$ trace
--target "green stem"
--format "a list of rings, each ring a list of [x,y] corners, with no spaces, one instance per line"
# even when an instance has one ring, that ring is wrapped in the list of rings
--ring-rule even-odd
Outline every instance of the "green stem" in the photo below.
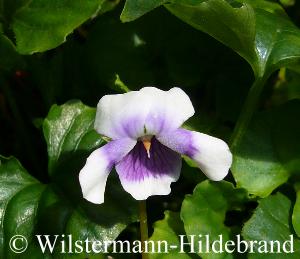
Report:
[[[139,208],[140,226],[140,230],[142,246],[142,251],[143,249],[142,255],[142,259],[148,259],[148,254],[146,253],[144,253],[145,243],[146,240],[148,240],[148,232],[147,215],[146,204],[146,200],[141,200],[143,201],[139,201]]]
[[[250,123],[252,117],[257,108],[260,97],[267,77],[262,77],[264,78],[258,77],[254,82],[250,89],[247,97],[237,122],[230,140],[230,146],[233,153],[235,149],[238,146],[246,131]]]

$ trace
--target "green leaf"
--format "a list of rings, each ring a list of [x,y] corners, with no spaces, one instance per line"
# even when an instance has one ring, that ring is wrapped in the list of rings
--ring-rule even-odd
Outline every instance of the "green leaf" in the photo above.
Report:
[[[180,253],[180,244],[179,235],[185,235],[184,231],[183,224],[179,216],[179,213],[169,211],[165,211],[165,215],[164,219],[159,221],[155,222],[154,227],[154,232],[149,240],[154,241],[155,244],[164,240],[168,242],[168,247],[173,246],[177,247],[169,250],[168,253],[164,253],[165,249],[163,243],[161,246],[161,253],[149,253],[149,259],[173,259],[171,258],[187,259],[192,258],[188,254],[184,253]]]
[[[240,144],[235,151],[233,164],[231,169],[238,186],[247,189],[249,193],[263,197],[267,196],[276,188],[280,185],[286,182],[290,175],[299,171],[300,161],[300,136],[300,124],[298,119],[300,115],[300,100],[295,100],[270,111],[264,112],[253,118],[252,122]]]
[[[25,54],[31,54],[36,52],[40,52],[57,47],[57,46],[66,41],[66,36],[72,32],[76,28],[99,11],[104,0],[88,0],[84,1],[78,0],[63,0],[65,1],[57,0],[53,1],[41,0],[32,0],[16,12],[13,17],[12,27],[16,37],[17,47],[18,52]]]
[[[286,67],[298,65],[300,54],[300,31],[291,21],[284,17],[258,9],[256,11],[256,31],[255,46],[257,53],[258,61],[256,65],[260,67],[260,74],[269,74],[281,67]]]
[[[295,0],[280,0],[281,4],[284,6],[289,7],[295,5]]]
[[[259,203],[259,205],[252,216],[248,222],[246,222],[243,228],[242,234],[245,239],[248,240],[267,241],[278,240],[282,245],[284,241],[290,240],[290,237],[293,233],[290,227],[289,223],[290,219],[291,201],[285,196],[280,193],[275,194],[277,195],[273,195],[261,200]],[[294,253],[284,254],[286,253],[258,253],[248,254],[249,258],[291,258],[299,258],[300,254],[300,241],[294,236]],[[254,251],[257,251],[259,244],[255,246]]]
[[[221,234],[224,241],[232,239],[233,229],[232,229],[224,224],[227,210],[240,210],[247,199],[247,193],[242,189],[235,189],[231,183],[223,181],[221,182],[211,182],[207,180],[197,185],[192,195],[187,195],[183,202],[181,212],[181,218],[184,223],[184,228],[187,235],[188,235],[189,241],[191,240],[191,235],[195,235],[195,244],[202,240],[203,251],[199,254],[203,258],[233,258],[233,254],[214,254],[210,248],[210,252],[205,253],[206,241],[204,236],[208,234],[211,240],[217,240]],[[194,251],[197,252],[196,246]],[[204,237],[199,237],[200,234]]]
[[[68,193],[57,185],[51,184],[47,186],[40,183],[29,175],[26,171],[15,158],[1,158],[0,167],[0,223],[2,227],[0,230],[0,254],[1,258],[15,258],[15,254],[9,249],[9,244],[10,238],[14,235],[22,235],[27,238],[28,244],[28,249],[22,254],[22,258],[42,258],[46,258],[47,253],[42,257],[42,253],[35,236],[36,234],[61,235],[72,235],[73,240],[87,240],[112,241],[125,229],[128,224],[137,220],[136,211],[137,204],[128,195],[124,194],[120,185],[112,184],[111,180],[107,185],[107,188],[105,204],[100,205],[94,205],[79,198],[76,205],[73,200],[67,199]],[[61,258],[61,247],[58,243],[54,252],[54,258]],[[79,185],[73,185],[73,189],[80,189]],[[64,255],[64,258],[73,258],[72,255]],[[122,204],[119,203],[119,197],[122,197]],[[61,184],[66,187],[66,181]],[[68,182],[73,182],[71,178]]]
[[[292,223],[295,231],[299,238],[300,236],[300,185],[298,182],[296,185],[296,201],[293,210],[292,219]]]
[[[287,15],[282,7],[282,6],[275,2],[268,0],[235,0],[240,3],[242,3],[240,4],[246,3],[250,5],[254,8],[256,8],[264,10],[271,13],[277,14],[284,17],[288,18],[288,15]]]
[[[65,104],[60,106],[56,105],[53,105],[44,121],[43,128],[45,138],[47,143],[49,160],[48,167],[49,172],[51,175],[57,166],[58,166],[59,160],[63,160],[76,152],[89,152],[103,144],[103,139],[96,132],[93,128],[96,111],[95,108],[88,107],[79,101],[70,101]]]
[[[21,58],[19,54],[16,51],[15,47],[11,41],[1,32],[1,28],[0,30],[0,70],[3,70],[8,71],[14,67],[18,62],[21,62]]]
[[[81,198],[82,194],[79,185],[73,182],[79,178],[74,175],[72,180],[68,174],[68,177],[63,177],[59,179],[63,182],[58,183],[45,194],[41,203],[47,203],[40,209],[39,226],[39,233],[46,233],[52,235],[59,234],[72,235],[73,240],[98,240],[101,242],[115,240],[124,229],[131,223],[137,221],[137,203],[130,195],[124,192],[119,182],[115,180],[113,176],[110,176],[106,187],[104,204],[98,205],[90,203]],[[60,258],[60,247],[55,252],[57,258]],[[81,256],[89,257],[90,255],[83,252]],[[59,190],[59,192],[53,193],[53,190]],[[122,203],[120,203],[120,197],[122,197]]]
[[[0,230],[0,258],[14,258],[15,254],[9,249],[9,240],[15,235],[22,235],[27,239],[30,251],[32,246],[34,228],[36,219],[35,216],[38,206],[38,202],[42,192],[46,186],[41,185],[38,181],[31,177],[15,158],[7,159],[0,157],[0,190],[1,188],[0,197],[0,225],[3,226]]]
[[[120,17],[122,22],[129,22],[134,20],[149,12],[159,6],[169,1],[167,0],[150,0],[146,1],[140,0],[126,0],[123,11],[122,10],[121,17]]]
[[[202,2],[196,1],[180,1],[180,3],[175,3],[166,5],[167,9],[179,18],[197,29],[207,33],[215,38],[235,51],[248,61],[257,77],[262,77],[283,66],[293,66],[299,62],[300,52],[300,31],[283,13],[278,5],[267,3],[264,1],[240,1],[244,4],[236,3],[231,4],[224,0],[210,0]]]

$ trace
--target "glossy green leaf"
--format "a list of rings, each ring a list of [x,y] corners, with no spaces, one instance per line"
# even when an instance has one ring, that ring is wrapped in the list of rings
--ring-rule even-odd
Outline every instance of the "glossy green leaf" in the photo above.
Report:
[[[147,1],[139,0],[126,0],[123,11],[122,10],[121,17],[120,17],[122,22],[129,22],[134,20],[140,17],[148,12],[165,3],[169,1],[167,0],[151,0]]]
[[[94,121],[96,112],[94,108],[89,107],[78,101],[71,101],[61,106],[55,105],[50,110],[48,115],[44,121],[43,129],[48,148],[48,155],[49,161],[48,165],[49,173],[52,174],[59,161],[62,160],[76,152],[85,152],[90,151],[98,147],[103,143],[103,139],[97,134],[93,128],[94,126]]]
[[[16,12],[13,17],[12,27],[16,37],[17,49],[21,54],[31,54],[37,52],[41,52],[58,46],[66,40],[66,36],[72,32],[77,27],[97,13],[101,7],[103,0],[88,0],[84,1],[76,0],[62,0],[64,1],[57,0],[53,1],[41,0],[32,0]]]
[[[288,177],[299,170],[300,162],[300,136],[300,124],[298,119],[300,115],[300,103],[297,99],[270,111],[261,113],[254,118],[241,143],[235,151],[232,169],[233,174],[238,186],[247,189],[249,193],[263,197],[267,196],[276,188],[287,181]]]
[[[262,77],[283,66],[295,65],[299,62],[300,52],[300,30],[293,24],[289,20],[286,15],[282,15],[283,11],[278,12],[279,6],[268,4],[264,1],[240,1],[244,4],[232,2],[232,5],[228,2],[224,0],[210,0],[200,3],[196,1],[189,1],[186,5],[186,1],[166,5],[167,9],[175,15],[195,28],[205,32],[212,36],[238,53],[248,61],[257,77]]]
[[[211,182],[207,180],[197,185],[192,195],[187,195],[183,202],[181,212],[181,218],[184,224],[184,229],[190,241],[191,239],[191,235],[195,235],[195,244],[202,240],[203,251],[199,254],[203,258],[233,258],[233,255],[224,253],[220,254],[213,253],[211,249],[206,254],[206,242],[205,235],[209,235],[210,241],[217,240],[221,234],[224,242],[231,239],[234,230],[224,224],[227,210],[240,210],[243,206],[243,202],[247,201],[247,195],[244,189],[236,189],[231,183],[223,181],[221,182]],[[197,252],[197,247],[195,247],[195,252]],[[202,234],[202,238],[198,236]]]
[[[29,175],[26,171],[15,158],[6,159],[1,157],[0,172],[0,224],[4,227],[0,229],[0,252],[1,258],[15,258],[15,254],[10,250],[9,245],[10,238],[15,235],[22,235],[27,238],[28,244],[28,249],[22,254],[23,258],[41,258],[42,254],[41,250],[35,237],[36,234],[59,235],[72,235],[73,240],[98,240],[102,242],[116,239],[120,233],[128,224],[137,220],[136,211],[137,204],[128,195],[124,194],[120,185],[113,184],[110,182],[107,184],[106,203],[99,206],[86,202],[78,197],[77,205],[73,203],[75,199],[67,199],[68,193],[57,185],[52,184],[47,186],[40,183]],[[54,258],[61,258],[62,246],[58,242],[53,253]],[[73,258],[73,255],[64,255],[64,258]],[[74,185],[72,189],[79,189],[79,186]],[[50,254],[48,250],[42,258],[47,258],[45,255]],[[122,195],[122,204],[119,204],[119,199]],[[67,184],[62,183],[63,187]],[[71,178],[69,182],[73,182]]]
[[[258,8],[266,11],[272,13],[277,14],[281,16],[286,16],[284,17],[288,18],[288,16],[285,12],[281,5],[273,1],[265,0],[235,0],[238,2],[242,4],[246,3],[250,5],[254,8]],[[235,2],[233,1],[232,1],[233,3]]]
[[[81,192],[78,184],[74,184],[74,180],[68,177],[62,178],[63,182],[56,184],[54,188],[45,193],[41,202],[46,203],[40,210],[39,227],[39,232],[53,235],[57,234],[72,235],[72,240],[98,240],[101,242],[115,240],[124,229],[131,223],[137,221],[137,203],[126,193],[122,189],[119,182],[113,181],[111,175],[106,187],[105,199],[105,203],[100,205],[92,204],[81,198]],[[61,246],[54,250],[56,257],[61,257]],[[79,256],[85,256],[90,257],[92,253],[86,253],[83,251]],[[59,190],[59,192],[53,193],[53,190]],[[122,197],[122,203],[120,204],[120,197]],[[69,258],[66,254],[64,258]],[[72,186],[67,182],[71,182]]]
[[[28,240],[28,251],[35,252],[35,247],[33,244],[33,236],[36,218],[35,216],[38,206],[39,199],[45,187],[29,175],[26,171],[15,158],[6,159],[4,158],[0,158],[0,225],[3,226],[0,230],[0,254],[1,258],[15,258],[15,253],[12,252],[9,247],[9,240],[15,235],[23,235]]]
[[[165,253],[165,247],[163,244],[161,247],[161,253],[149,253],[149,259],[173,259],[171,258],[187,259],[192,258],[188,254],[181,252],[180,245],[179,235],[185,235],[184,231],[183,224],[178,213],[173,212],[169,211],[165,211],[165,215],[164,219],[159,221],[155,222],[154,227],[154,232],[149,240],[153,241],[157,243],[164,240],[168,242],[168,247],[166,250],[169,253]],[[175,248],[171,248],[172,245]]]
[[[300,31],[288,18],[273,14],[263,10],[256,9],[256,31],[255,46],[257,53],[258,62],[255,66],[260,67],[260,74],[267,74],[272,72],[281,67],[286,66],[291,66],[298,65],[299,61],[300,53]]]
[[[246,222],[243,228],[242,234],[245,240],[249,240],[264,241],[268,242],[273,240],[277,240],[283,244],[283,242],[290,240],[290,236],[293,232],[290,226],[291,201],[285,196],[280,193],[275,194],[277,195],[273,195],[261,200],[259,203],[259,205],[252,216],[248,222]],[[288,254],[284,253],[281,246],[281,253],[259,253],[259,251],[263,251],[263,248],[258,249],[262,245],[258,244],[254,245],[253,251],[257,253],[248,254],[249,258],[292,258],[299,258],[300,254],[300,240],[294,235],[294,252]],[[288,245],[285,247],[290,250]],[[275,251],[277,251],[275,247]]]

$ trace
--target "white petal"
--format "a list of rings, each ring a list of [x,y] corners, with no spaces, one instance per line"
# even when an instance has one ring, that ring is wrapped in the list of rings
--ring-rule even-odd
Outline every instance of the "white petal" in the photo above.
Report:
[[[158,141],[175,151],[188,156],[194,160],[205,175],[212,180],[217,181],[221,180],[228,174],[229,170],[232,163],[232,155],[227,144],[222,140],[208,135],[193,131],[183,129],[179,129],[164,135],[162,135],[157,137]]]
[[[119,161],[133,148],[137,141],[130,139],[121,139],[119,140],[112,141],[100,148],[92,152],[90,156],[88,157],[85,165],[80,172],[79,179],[84,198],[93,203],[100,204],[104,202],[104,195],[106,183],[108,175],[115,163]]]
[[[179,88],[173,88],[168,91],[163,91],[154,87],[145,87],[138,91],[133,91],[128,93],[115,95],[107,95],[101,98],[98,104],[95,124],[95,128],[98,133],[105,135],[114,139],[125,137],[137,138],[146,134],[151,135],[159,134],[164,131],[168,131],[173,130],[181,126],[185,120],[186,120],[194,114],[194,109],[188,96]]]
[[[134,199],[139,200],[145,200],[149,197],[155,195],[166,195],[170,194],[171,190],[170,186],[172,182],[176,182],[178,179],[180,174],[180,170],[177,175],[169,176],[165,175],[161,177],[157,178],[153,177],[146,178],[139,182],[129,181],[121,181],[122,187],[123,185],[124,190],[131,194]]]

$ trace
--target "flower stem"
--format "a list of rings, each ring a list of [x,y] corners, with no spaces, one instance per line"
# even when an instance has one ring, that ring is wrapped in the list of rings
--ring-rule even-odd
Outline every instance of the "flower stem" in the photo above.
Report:
[[[139,201],[139,208],[140,226],[140,230],[142,246],[142,251],[143,249],[142,255],[142,259],[148,259],[148,254],[144,252],[145,245],[145,241],[148,240],[148,232],[147,215],[146,204],[146,200],[141,200],[143,201]]]
[[[251,119],[254,113],[257,108],[260,97],[267,77],[257,77],[250,89],[247,97],[237,122],[230,140],[230,145],[232,152],[234,152],[236,148],[240,143],[240,142],[244,135],[251,121]]]

